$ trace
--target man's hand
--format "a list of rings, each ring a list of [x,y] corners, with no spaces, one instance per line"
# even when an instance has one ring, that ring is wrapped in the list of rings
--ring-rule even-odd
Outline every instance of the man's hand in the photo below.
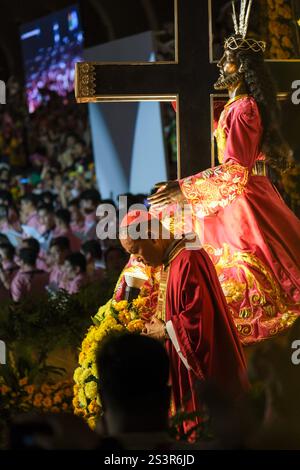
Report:
[[[176,181],[172,181],[160,183],[154,186],[159,188],[156,193],[149,197],[148,200],[151,207],[160,209],[172,204],[177,203],[183,203],[185,200],[180,188],[179,182],[175,180]]]
[[[156,339],[161,340],[165,339],[166,337],[165,323],[154,316],[150,321],[145,323],[144,329],[142,333],[143,335],[151,337]]]

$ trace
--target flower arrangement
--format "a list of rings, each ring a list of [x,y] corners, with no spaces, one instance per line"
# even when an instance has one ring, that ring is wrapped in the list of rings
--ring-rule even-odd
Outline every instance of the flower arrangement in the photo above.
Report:
[[[48,412],[57,413],[62,411],[65,412],[72,412],[72,399],[73,395],[72,388],[72,380],[61,381],[54,383],[44,383],[39,386],[29,382],[28,377],[24,377],[17,382],[16,386],[11,387],[6,385],[3,380],[0,389],[1,401],[0,405],[1,415],[11,415],[11,408],[13,405],[13,414],[17,414],[21,412],[27,412],[37,408],[41,412]]]
[[[55,297],[41,296],[35,299],[30,297],[19,304],[3,301],[1,305],[0,337],[7,345],[7,362],[0,367],[0,421],[8,422],[12,416],[18,413],[36,409],[40,412],[72,411],[73,385],[72,375],[74,367],[72,363],[90,322],[91,315],[96,313],[100,302],[104,303],[111,296],[116,282],[116,278],[104,280],[100,285],[91,284],[77,294],[72,295],[60,290]]]
[[[158,282],[153,274],[141,289],[138,297],[131,302],[124,300],[118,298],[124,281],[124,274],[133,268],[127,266],[123,272],[118,283],[113,298],[100,308],[93,320],[94,325],[90,327],[82,343],[79,358],[79,365],[76,369],[73,377],[75,382],[73,404],[75,414],[84,418],[92,429],[95,429],[96,421],[101,412],[101,403],[98,394],[98,389],[99,377],[96,365],[96,355],[99,345],[105,336],[111,332],[115,332],[128,331],[134,333],[140,333],[143,328],[145,319],[149,318],[154,314],[157,304]]]

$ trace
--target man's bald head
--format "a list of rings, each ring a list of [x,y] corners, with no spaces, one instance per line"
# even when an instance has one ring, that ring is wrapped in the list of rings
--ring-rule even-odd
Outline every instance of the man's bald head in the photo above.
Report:
[[[120,240],[122,245],[127,252],[134,255],[146,264],[156,267],[162,264],[165,251],[171,240],[171,234],[162,225],[158,219],[152,216],[149,212],[142,210],[137,210],[135,211],[130,211],[123,219],[120,226]]]

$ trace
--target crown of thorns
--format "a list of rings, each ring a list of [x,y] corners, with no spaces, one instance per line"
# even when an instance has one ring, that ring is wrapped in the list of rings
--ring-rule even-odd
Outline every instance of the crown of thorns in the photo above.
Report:
[[[225,41],[224,45],[225,49],[229,49],[233,51],[240,50],[250,50],[257,53],[258,52],[264,52],[266,49],[266,42],[262,41],[260,41],[250,38],[245,38],[232,36],[225,40]]]
[[[251,9],[253,0],[240,0],[240,11],[238,17],[235,6],[235,2],[236,1],[232,0],[232,17],[234,26],[234,30],[235,34],[228,38],[225,42],[224,47],[231,50],[235,51],[239,49],[244,50],[250,50],[254,52],[264,52],[266,48],[266,43],[263,41],[259,41],[252,38],[246,38],[249,22]]]

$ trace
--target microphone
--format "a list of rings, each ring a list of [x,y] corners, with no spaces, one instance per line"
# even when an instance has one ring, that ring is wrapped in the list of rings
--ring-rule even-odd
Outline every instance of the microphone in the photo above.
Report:
[[[144,284],[145,282],[148,278],[144,272],[140,271],[133,271],[135,272],[130,272],[125,274],[125,280],[126,284],[125,293],[125,301],[126,299],[129,303],[131,302],[138,297],[141,288]]]

